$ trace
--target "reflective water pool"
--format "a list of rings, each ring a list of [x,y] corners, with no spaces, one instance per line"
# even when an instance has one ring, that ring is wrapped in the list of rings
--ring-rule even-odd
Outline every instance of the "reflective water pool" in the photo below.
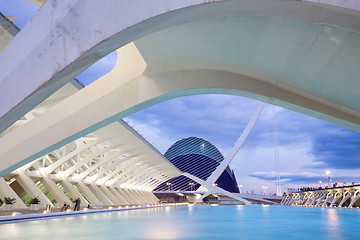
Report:
[[[259,206],[197,206],[192,207],[184,206],[106,213],[81,216],[5,224],[0,225],[0,239],[12,240],[25,239],[47,240],[52,239],[76,240],[109,239],[274,239],[278,240],[289,239],[360,239],[360,211],[353,209],[332,209],[276,206],[265,207]]]

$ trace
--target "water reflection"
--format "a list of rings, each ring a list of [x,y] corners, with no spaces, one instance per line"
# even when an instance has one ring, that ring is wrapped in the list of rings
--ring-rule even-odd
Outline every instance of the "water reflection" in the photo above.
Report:
[[[68,218],[51,219],[39,221],[0,225],[0,239],[13,240],[45,240],[52,239],[80,240],[145,239],[240,239],[255,240],[259,239],[274,240],[292,240],[315,239],[320,240],[359,239],[360,233],[360,212],[348,209],[332,209],[288,207],[272,206],[267,207],[259,206],[225,206],[198,205],[194,206],[184,206],[165,208],[136,210],[79,216]]]
[[[165,221],[158,221],[152,222],[151,227],[147,227],[143,233],[144,235],[143,234],[144,239],[178,239],[183,238],[185,233],[180,231],[180,228],[176,225],[175,221],[173,224],[170,219],[170,223],[169,221],[163,222]]]
[[[339,218],[338,213],[336,209],[328,209],[327,214],[327,224],[328,234],[330,238],[337,239],[341,239],[342,234],[341,229],[341,225],[339,221]]]

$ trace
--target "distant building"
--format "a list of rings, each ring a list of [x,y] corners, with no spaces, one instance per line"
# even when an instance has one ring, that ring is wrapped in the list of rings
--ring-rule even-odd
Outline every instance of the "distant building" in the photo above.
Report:
[[[164,156],[183,172],[187,172],[200,178],[206,180],[221,162],[224,158],[217,148],[209,142],[203,139],[195,137],[190,137],[179,140],[168,149]],[[154,190],[157,191],[196,191],[201,185],[184,176],[180,176],[163,183]],[[216,182],[217,185],[227,191],[232,192],[239,193],[239,191],[234,173],[228,166]]]

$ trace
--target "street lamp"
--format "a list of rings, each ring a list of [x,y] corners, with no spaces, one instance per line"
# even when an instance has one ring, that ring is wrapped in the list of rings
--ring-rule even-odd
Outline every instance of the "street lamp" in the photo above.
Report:
[[[189,182],[190,187],[190,191],[194,191],[193,188],[194,184],[195,185],[193,182]]]
[[[266,192],[267,186],[263,186],[264,191],[264,195],[266,195]]]
[[[242,193],[242,189],[243,185],[238,185],[239,191],[241,193]]]
[[[330,172],[331,174],[330,170],[326,170],[325,172],[327,177],[328,177],[328,187],[331,187],[329,186],[330,184]]]
[[[322,181],[319,181],[320,187],[321,189],[321,185]]]
[[[168,191],[172,190],[171,189],[171,187],[172,183],[169,183],[169,182],[165,184],[169,187]]]

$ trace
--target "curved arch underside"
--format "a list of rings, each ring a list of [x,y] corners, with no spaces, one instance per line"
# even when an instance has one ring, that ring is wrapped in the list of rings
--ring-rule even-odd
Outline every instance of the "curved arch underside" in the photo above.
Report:
[[[110,24],[110,19],[117,23],[124,20],[111,7],[121,10],[118,3],[109,4],[90,20],[83,4],[88,8],[97,8],[97,1],[86,4],[79,0],[71,4],[69,14],[65,16],[57,16],[53,30],[43,35],[40,42],[31,42],[33,49],[24,49],[23,60],[11,60],[0,82],[5,86],[1,91],[0,98],[7,98],[1,112],[1,124],[8,125],[94,62],[111,51],[131,41],[136,41],[118,49],[118,63],[112,72],[51,108],[25,125],[3,136],[0,141],[1,176],[61,146],[141,109],[165,100],[185,95],[215,93],[240,95],[271,103],[325,120],[360,132],[360,98],[358,94],[360,69],[357,65],[360,61],[360,12],[294,1],[261,0],[253,1],[228,1],[199,5],[167,13],[143,22],[141,16],[136,16],[134,22],[126,22],[130,27],[125,30],[124,25]],[[32,36],[36,31],[25,27],[0,57],[0,64],[9,58],[25,37]],[[53,2],[49,0],[31,21],[40,24]],[[90,32],[79,31],[76,27],[68,28],[70,22],[80,17],[73,11],[81,13],[80,23]],[[162,0],[157,2],[164,8],[160,11],[138,12],[150,17],[167,10]],[[33,67],[34,78],[31,84],[23,72],[30,68],[29,64]],[[173,10],[191,3],[190,1],[168,7]],[[94,33],[101,22],[104,27],[101,32]],[[60,34],[57,40],[52,35],[55,31]],[[30,63],[35,56],[38,60],[35,65]],[[71,51],[65,46],[72,46],[77,51]],[[106,22],[99,18],[106,13]],[[19,81],[10,84],[10,80],[15,78]],[[61,4],[59,10],[69,7]],[[52,46],[51,41],[58,43]]]

